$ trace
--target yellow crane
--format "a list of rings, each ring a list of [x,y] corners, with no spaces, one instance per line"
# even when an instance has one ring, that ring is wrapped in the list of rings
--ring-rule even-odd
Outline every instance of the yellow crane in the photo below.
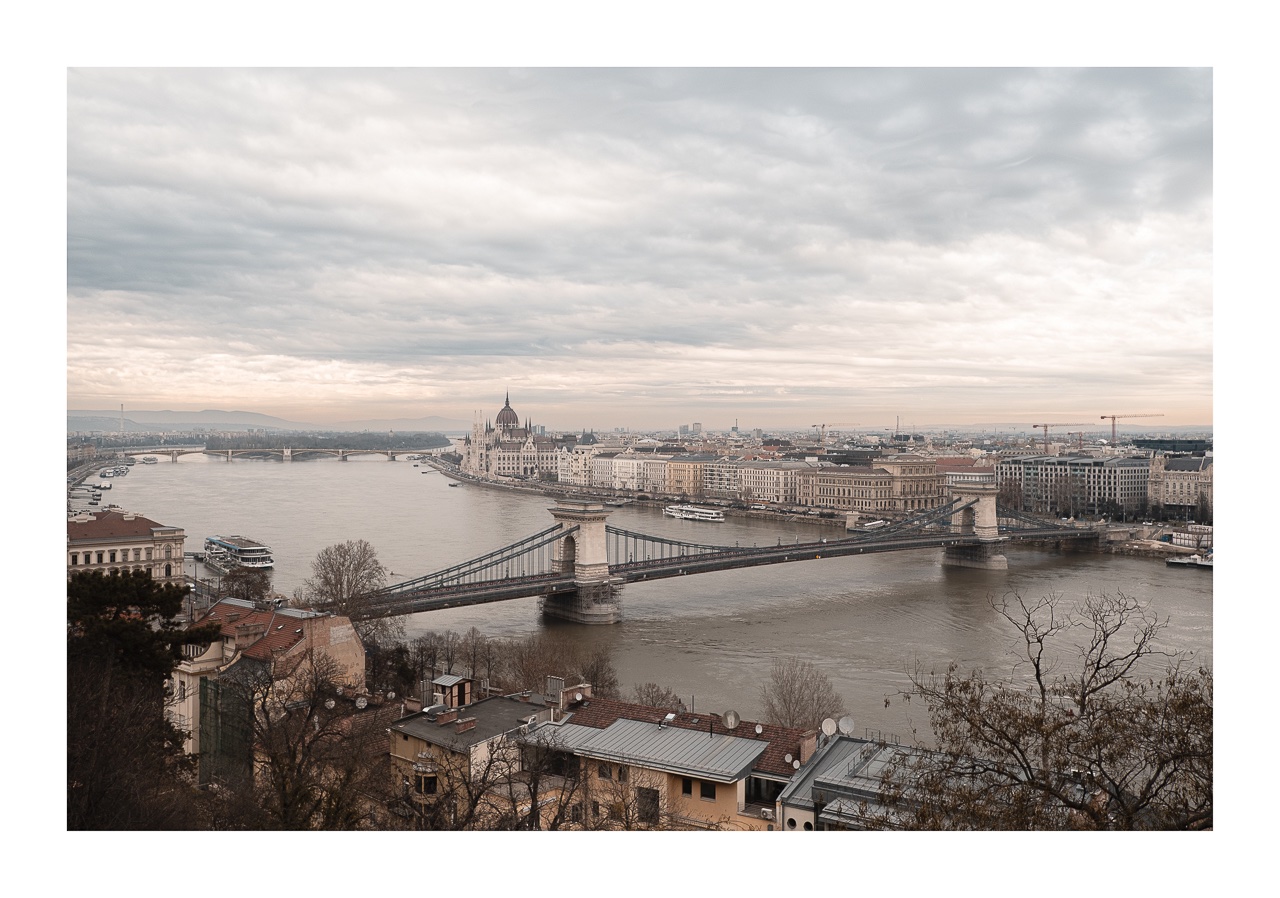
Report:
[[[1164,415],[1161,413],[1140,413],[1138,414],[1125,414],[1101,415],[1099,420],[1111,419],[1112,425],[1111,440],[1113,445],[1117,440],[1116,419],[1160,417]]]

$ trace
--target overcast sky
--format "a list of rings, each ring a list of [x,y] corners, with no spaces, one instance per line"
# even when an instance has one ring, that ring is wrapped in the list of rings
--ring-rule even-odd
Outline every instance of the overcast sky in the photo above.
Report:
[[[68,408],[84,409],[238,409],[316,423],[391,417],[496,415],[508,390],[518,414],[553,428],[785,426],[853,422],[870,427],[987,422],[1092,422],[1109,413],[1162,412],[1164,425],[1212,423],[1212,72],[1207,69],[588,69],[250,70],[72,69],[68,74]]]

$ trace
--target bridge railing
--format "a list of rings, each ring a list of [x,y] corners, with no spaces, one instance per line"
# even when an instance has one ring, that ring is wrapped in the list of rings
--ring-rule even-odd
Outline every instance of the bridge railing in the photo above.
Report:
[[[432,573],[387,587],[382,592],[382,596],[431,588],[442,588],[465,584],[517,578],[551,572],[554,544],[579,530],[577,525],[564,529],[558,524],[486,554]]]

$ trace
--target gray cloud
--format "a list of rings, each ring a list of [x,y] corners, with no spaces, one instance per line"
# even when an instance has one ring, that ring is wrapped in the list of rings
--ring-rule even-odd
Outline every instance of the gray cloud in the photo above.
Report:
[[[528,411],[554,425],[627,407],[628,424],[656,425],[719,414],[781,424],[830,419],[828,409],[866,403],[870,416],[908,407],[956,421],[1010,417],[1011,405],[1045,412],[1152,403],[1191,423],[1211,419],[1212,82],[1209,70],[71,70],[68,79],[68,401],[72,406],[249,404],[265,412],[356,418],[365,403],[399,404],[405,414],[466,415],[511,389]]]

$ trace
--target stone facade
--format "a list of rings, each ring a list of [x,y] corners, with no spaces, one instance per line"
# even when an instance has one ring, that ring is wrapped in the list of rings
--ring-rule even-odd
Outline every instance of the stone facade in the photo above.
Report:
[[[166,583],[184,584],[183,557],[185,534],[183,529],[160,524],[139,515],[117,511],[103,511],[78,515],[67,521],[67,554],[68,576],[74,571],[93,570],[109,573],[132,571],[147,571],[153,579]]]

